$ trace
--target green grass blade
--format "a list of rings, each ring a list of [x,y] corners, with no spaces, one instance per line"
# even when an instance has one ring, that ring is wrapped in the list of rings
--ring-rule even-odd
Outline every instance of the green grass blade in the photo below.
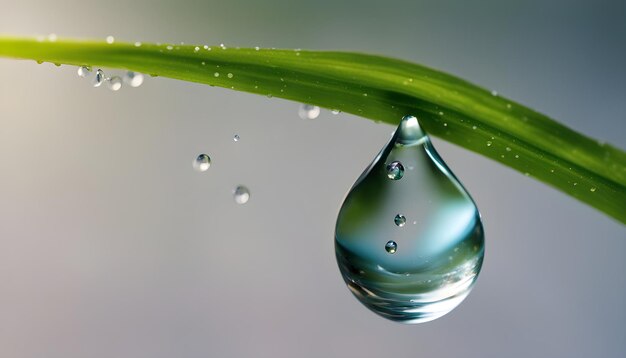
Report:
[[[616,147],[600,142],[576,132],[537,112],[458,78],[423,66],[395,59],[357,53],[290,50],[208,47],[196,46],[118,43],[108,44],[103,41],[58,40],[54,42],[27,38],[0,37],[0,56],[74,65],[83,65],[120,68],[156,75],[313,104],[396,125],[404,114],[413,114],[419,118],[424,128],[430,133],[490,158],[544,182],[602,211],[626,224],[626,153]]]

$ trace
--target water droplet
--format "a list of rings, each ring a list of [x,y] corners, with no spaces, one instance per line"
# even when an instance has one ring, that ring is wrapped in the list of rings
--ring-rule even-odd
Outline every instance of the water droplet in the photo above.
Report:
[[[238,185],[233,192],[233,196],[236,203],[239,204],[244,204],[248,202],[250,197],[250,193],[248,189],[248,188],[244,187],[246,186]]]
[[[494,90],[492,90],[491,93],[492,96],[498,96],[498,92]]]
[[[53,42],[55,42],[57,39],[57,35],[53,33],[52,33],[48,35],[48,41]]]
[[[394,219],[394,223],[399,227],[403,227],[405,225],[406,221],[406,220],[405,216],[401,214],[397,214]]]
[[[320,108],[317,106],[306,104],[302,104],[299,109],[298,113],[300,118],[303,119],[315,119],[319,116],[320,112]]]
[[[226,46],[222,43],[218,46],[220,46],[220,48],[224,50],[225,48],[226,50]]]
[[[124,76],[124,82],[130,86],[133,87],[137,87],[141,86],[144,80],[144,75],[140,73],[131,71],[127,71]]]
[[[219,77],[220,76],[219,72],[215,72],[214,75],[214,77]]]
[[[98,69],[95,74],[93,82],[93,86],[96,87],[100,87],[104,81],[105,79],[105,73],[100,69]]]
[[[491,146],[492,144],[492,142],[490,141],[488,141],[486,142],[487,146]]]
[[[388,178],[394,180],[398,180],[402,178],[404,174],[405,170],[403,164],[399,161],[393,161],[393,162],[387,165],[386,169]]]
[[[169,45],[167,45],[166,48],[168,50],[173,50],[173,46]]]
[[[590,188],[591,193],[592,192],[594,192],[598,189],[595,187],[594,187]]]
[[[512,150],[510,147],[506,147],[505,150],[509,152]]]
[[[138,41],[134,43],[134,46],[137,47],[141,47],[142,43]]]
[[[341,111],[337,109],[332,109],[331,112],[333,115],[339,115],[337,114],[341,113]]]
[[[473,125],[475,126],[472,126],[472,129],[475,130],[477,129],[477,126]]]
[[[78,76],[82,78],[84,78],[90,75],[91,73],[91,71],[89,67],[85,66],[80,66],[77,71]]]
[[[233,78],[233,74],[232,73],[228,73],[227,76],[229,78]]]
[[[335,237],[336,258],[344,280],[358,300],[374,312],[389,319],[406,323],[417,323],[433,320],[447,313],[461,303],[471,290],[480,270],[484,254],[484,235],[479,213],[470,196],[440,157],[415,117],[405,116],[391,139],[358,179],[346,197],[337,219]],[[416,170],[406,172],[401,181],[390,181],[386,163],[395,161],[412,164]],[[420,225],[405,226],[400,230],[393,230],[387,223],[400,209],[404,215],[419,219]],[[380,248],[390,241],[401,244],[403,249],[392,255]]]
[[[233,139],[236,143],[237,142],[240,140],[240,136],[237,134],[236,133],[233,137]]]
[[[110,35],[106,37],[106,43],[109,44],[113,44],[115,40],[113,36]]]
[[[192,164],[194,169],[199,172],[203,172],[209,169],[210,165],[211,165],[211,161],[210,157],[206,154],[199,154],[194,160]]]
[[[117,91],[121,89],[122,85],[122,79],[118,76],[114,76],[107,80],[109,89],[113,91]]]
[[[261,50],[260,49],[260,48],[261,47],[257,46],[253,48],[257,51]]]
[[[397,249],[397,244],[395,241],[391,240],[389,240],[385,245],[385,249],[389,254],[393,254],[396,253]]]
[[[200,51],[200,47],[196,46],[194,49],[194,52],[196,52]]]

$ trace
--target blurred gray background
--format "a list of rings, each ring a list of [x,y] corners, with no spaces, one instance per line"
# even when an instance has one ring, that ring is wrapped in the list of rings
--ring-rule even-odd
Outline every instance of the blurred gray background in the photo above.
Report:
[[[473,153],[435,139],[436,148],[472,194],[483,215],[487,239],[486,262],[472,294],[453,313],[427,324],[407,326],[383,320],[360,305],[345,287],[335,263],[333,241],[335,217],[345,193],[388,138],[393,127],[324,111],[316,121],[299,120],[296,103],[160,78],[147,78],[142,87],[112,92],[76,77],[76,68],[0,58],[0,357],[503,357],[622,357],[626,356],[626,231],[623,225],[549,187]],[[119,41],[179,42],[215,45],[357,50],[402,58],[451,72],[536,109],[598,139],[626,148],[626,1],[330,1],[84,1],[0,0],[0,33],[28,35],[55,33],[61,36],[101,38],[111,34]],[[238,184],[246,184],[253,194],[246,205],[235,205],[230,191]],[[203,151],[214,159],[211,168],[202,174],[192,170],[191,160]]]

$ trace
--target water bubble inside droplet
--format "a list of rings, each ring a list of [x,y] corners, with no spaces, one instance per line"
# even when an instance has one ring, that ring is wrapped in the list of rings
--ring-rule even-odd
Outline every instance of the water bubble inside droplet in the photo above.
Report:
[[[394,180],[398,180],[402,178],[404,174],[405,170],[403,164],[399,161],[393,161],[393,162],[387,165],[386,169],[388,178]]]
[[[385,249],[389,254],[393,254],[396,253],[397,249],[397,244],[395,241],[391,240],[385,244]]]
[[[102,69],[98,69],[97,71],[96,69],[95,75],[93,81],[93,86],[96,87],[100,87],[105,80],[105,74]]]
[[[206,154],[199,154],[194,160],[192,164],[194,169],[199,172],[203,172],[209,169],[209,168],[211,164],[211,158]]]
[[[84,78],[90,75],[91,73],[91,71],[89,67],[85,66],[80,66],[77,71],[78,76],[82,78]]]
[[[132,87],[137,87],[141,86],[144,80],[144,75],[140,73],[132,71],[127,71],[124,75],[123,79],[125,83]]]
[[[233,193],[233,197],[236,203],[239,204],[244,204],[248,202],[250,197],[250,193],[247,187],[240,185],[234,189]]]
[[[394,219],[395,226],[402,227],[404,226],[406,222],[406,218],[405,216],[401,214],[397,214]]]
[[[107,81],[109,89],[113,91],[117,91],[121,89],[122,85],[122,79],[118,76],[114,76],[110,78]]]
[[[302,104],[299,109],[298,113],[300,118],[303,119],[315,119],[319,116],[320,112],[320,108],[317,106],[306,104]]]
[[[479,213],[472,199],[435,150],[430,140],[419,124],[417,117],[405,116],[392,138],[360,176],[347,195],[338,215],[335,234],[335,245],[337,262],[345,282],[358,300],[374,312],[388,319],[405,323],[418,323],[433,320],[449,312],[462,302],[471,290],[480,271],[484,254],[484,233]],[[405,172],[401,180],[390,180],[388,166],[392,162],[411,163],[413,170]],[[406,217],[418,218],[420,224],[406,225]],[[390,223],[391,219],[403,225],[401,229]]]

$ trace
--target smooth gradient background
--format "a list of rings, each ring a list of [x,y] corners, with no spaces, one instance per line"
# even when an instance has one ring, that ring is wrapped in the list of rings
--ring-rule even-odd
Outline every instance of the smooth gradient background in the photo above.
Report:
[[[472,294],[452,313],[431,323],[409,326],[389,322],[367,311],[347,290],[336,267],[333,244],[335,218],[345,193],[388,138],[392,127],[324,110],[318,119],[306,122],[296,116],[299,104],[162,78],[147,78],[142,87],[112,92],[76,77],[76,68],[0,58],[0,357],[395,357],[623,357],[626,353],[626,226],[553,189],[483,157],[435,139],[436,148],[472,194],[483,215],[487,244],[485,264]],[[330,1],[84,1],[0,0],[0,33],[26,35],[55,33],[61,36],[101,38],[111,34],[118,40],[364,51],[402,58],[451,72],[536,109],[598,139],[626,148],[626,7],[625,1]],[[239,183],[249,186],[252,196],[247,205],[235,205],[230,191]],[[205,151],[214,161],[206,173],[194,172],[191,159]]]

